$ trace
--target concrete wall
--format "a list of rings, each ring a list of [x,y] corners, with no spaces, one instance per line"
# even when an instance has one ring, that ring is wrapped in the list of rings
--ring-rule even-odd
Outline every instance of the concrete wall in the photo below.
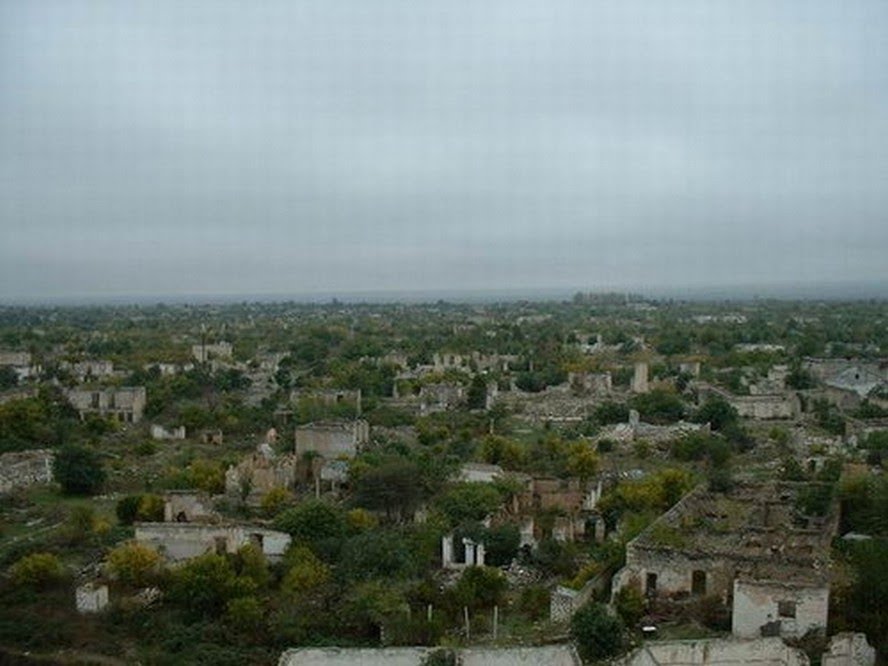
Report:
[[[279,659],[278,666],[421,666],[429,655],[444,648],[407,647],[391,648],[304,648],[287,650]],[[571,645],[552,646],[513,648],[466,648],[453,650],[458,666],[510,666],[515,665],[580,666],[581,662]]]
[[[726,640],[722,639],[704,640],[650,642],[623,659],[613,662],[620,666],[706,666],[710,665],[729,666],[752,664],[759,666],[808,666],[809,660],[802,651],[785,645],[778,637],[753,640]]]
[[[92,583],[88,583],[76,588],[75,593],[75,605],[78,612],[83,613],[97,613],[102,611],[108,606],[109,600],[109,588],[105,585],[99,585]]]
[[[742,638],[754,638],[762,635],[762,627],[778,621],[780,625],[771,625],[780,636],[792,638],[801,637],[811,630],[826,631],[829,599],[829,590],[828,586],[812,587],[774,581],[750,581],[737,579],[734,583],[732,622],[732,634]],[[788,606],[792,607],[792,612],[787,615]]]

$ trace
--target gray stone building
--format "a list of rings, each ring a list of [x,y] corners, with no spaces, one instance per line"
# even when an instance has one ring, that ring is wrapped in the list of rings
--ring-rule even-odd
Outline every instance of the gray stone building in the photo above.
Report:
[[[800,637],[809,630],[826,630],[829,593],[829,546],[837,527],[837,511],[823,518],[812,518],[798,513],[795,500],[803,484],[771,483],[738,485],[729,493],[712,493],[701,487],[690,493],[627,545],[626,565],[614,578],[614,592],[630,585],[650,597],[688,598],[713,595],[733,610],[733,627],[735,634],[746,637],[768,635]]]
[[[118,387],[120,388],[88,389],[71,389],[66,392],[66,397],[83,419],[92,414],[108,417],[113,417],[124,423],[139,423],[142,419],[147,400],[145,387]]]
[[[369,424],[363,420],[352,421],[331,421],[319,422],[295,427],[295,454],[300,457],[309,452],[314,452],[325,458],[330,459],[342,456],[347,457],[353,457],[359,449],[369,442]]]

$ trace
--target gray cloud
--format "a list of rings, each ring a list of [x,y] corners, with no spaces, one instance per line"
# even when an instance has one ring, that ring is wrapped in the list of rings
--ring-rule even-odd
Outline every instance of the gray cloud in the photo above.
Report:
[[[4,2],[0,14],[0,298],[126,293],[245,293],[317,290],[572,287],[629,284],[885,280],[888,243],[888,7],[880,0],[845,3],[779,0],[654,2],[398,0],[315,2],[59,2]]]

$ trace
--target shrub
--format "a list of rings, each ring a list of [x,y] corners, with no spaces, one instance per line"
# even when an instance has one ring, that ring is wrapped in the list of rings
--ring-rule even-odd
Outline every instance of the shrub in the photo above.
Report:
[[[255,588],[255,584],[250,578],[237,576],[229,559],[224,556],[213,553],[209,553],[192,560],[173,572],[170,578],[168,592],[170,600],[194,614],[209,616],[221,614],[230,600],[251,594]]]
[[[282,590],[289,595],[301,595],[317,588],[326,583],[330,577],[330,569],[314,555],[311,550],[305,547],[296,546],[290,549],[286,554],[285,561],[289,568],[281,584]]]
[[[262,499],[261,504],[261,508],[264,514],[271,518],[275,516],[292,500],[292,494],[283,488],[272,488]]]
[[[615,441],[611,439],[606,438],[598,441],[597,446],[597,451],[600,453],[607,453],[613,451],[616,445]]]
[[[117,502],[115,511],[119,522],[123,525],[131,525],[136,519],[138,512],[141,495],[127,495]]]
[[[577,646],[579,654],[584,661],[594,661],[617,655],[623,647],[623,637],[624,625],[620,618],[609,613],[607,607],[601,604],[589,603],[579,609],[574,615],[571,622],[571,635]]]
[[[541,586],[530,586],[522,590],[518,604],[519,610],[532,620],[536,621],[547,618],[549,614],[550,594],[546,588]]]
[[[241,632],[248,634],[255,634],[260,630],[263,624],[265,614],[261,602],[254,596],[245,596],[232,599],[226,604],[226,619],[235,630]]]
[[[460,607],[466,606],[471,609],[484,608],[491,608],[501,602],[508,586],[505,576],[496,568],[474,566],[466,569],[453,589],[454,598]]]
[[[644,598],[639,590],[632,586],[622,587],[615,597],[614,606],[616,611],[626,626],[633,627],[637,625],[643,616],[645,608],[645,602]]]
[[[149,585],[158,572],[161,559],[159,554],[150,547],[134,542],[129,542],[117,547],[108,554],[108,566],[112,574],[119,580],[126,585],[138,587]]]
[[[16,585],[42,589],[60,582],[64,576],[64,569],[58,557],[50,553],[42,552],[28,555],[20,559],[10,567],[9,574]]]

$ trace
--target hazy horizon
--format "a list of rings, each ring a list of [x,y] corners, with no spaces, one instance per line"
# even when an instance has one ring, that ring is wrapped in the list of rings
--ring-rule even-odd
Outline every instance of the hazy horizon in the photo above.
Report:
[[[288,2],[57,0],[0,4],[0,303],[211,297],[302,295],[620,290],[739,293],[839,292],[888,294],[888,3],[769,0],[706,0],[597,2],[557,0]]]
[[[639,285],[612,285],[599,287],[499,289],[353,290],[302,292],[179,293],[169,294],[156,293],[82,294],[48,297],[23,297],[0,300],[0,307],[43,307],[189,305],[200,306],[205,305],[247,303],[270,303],[323,304],[335,301],[347,304],[410,304],[431,303],[441,300],[454,304],[485,304],[521,301],[538,302],[570,300],[577,292],[601,294],[608,293],[622,293],[652,300],[670,300],[696,302],[729,302],[744,303],[759,300],[798,301],[833,301],[888,300],[888,281],[878,282],[847,282],[841,283],[716,285],[708,286],[668,285],[653,286]]]

